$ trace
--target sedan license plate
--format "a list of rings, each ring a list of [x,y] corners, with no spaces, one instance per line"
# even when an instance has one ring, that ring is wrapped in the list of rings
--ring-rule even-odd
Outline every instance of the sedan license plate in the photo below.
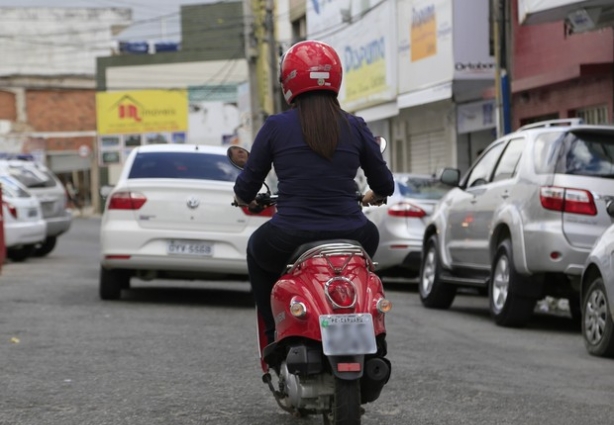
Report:
[[[325,355],[350,355],[371,354],[377,351],[373,321],[371,314],[368,313],[358,314],[320,315],[320,326],[322,338],[323,350]]]
[[[209,257],[213,255],[213,244],[206,242],[183,240],[169,240],[167,246],[167,254],[174,254],[183,255],[200,256]]]

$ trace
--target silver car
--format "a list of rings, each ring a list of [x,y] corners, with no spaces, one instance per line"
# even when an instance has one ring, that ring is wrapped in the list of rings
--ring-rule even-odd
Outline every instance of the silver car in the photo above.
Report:
[[[377,272],[382,276],[390,276],[412,278],[417,277],[419,273],[422,248],[422,238],[427,220],[430,216],[436,204],[446,192],[450,190],[449,186],[442,183],[435,177],[428,175],[394,173],[395,191],[388,199],[386,205],[366,207],[362,208],[366,216],[378,227],[380,238],[378,249],[373,259],[378,263]]]
[[[526,126],[491,143],[461,180],[459,170],[445,169],[440,180],[455,187],[443,197],[426,228],[423,240],[423,256],[419,289],[422,305],[432,308],[447,308],[452,304],[458,287],[465,286],[488,288],[490,312],[496,324],[504,326],[525,326],[530,319],[537,301],[547,296],[568,299],[572,317],[580,319],[580,279],[586,259],[596,239],[614,222],[606,210],[606,204],[614,198],[614,126],[584,125],[577,119],[542,122]]]
[[[614,224],[598,240],[588,257],[582,279],[581,293],[582,297],[582,333],[587,351],[592,355],[604,357],[614,357],[614,229]],[[610,215],[614,217],[614,202],[610,202],[608,209]]]
[[[33,160],[23,159],[2,159],[0,163],[0,170],[10,175],[27,187],[30,192],[38,198],[41,204],[42,212],[47,228],[45,240],[36,245],[33,255],[41,258],[52,252],[56,245],[58,237],[70,229],[73,217],[71,212],[67,207],[67,195],[64,187],[56,175],[44,165]]]

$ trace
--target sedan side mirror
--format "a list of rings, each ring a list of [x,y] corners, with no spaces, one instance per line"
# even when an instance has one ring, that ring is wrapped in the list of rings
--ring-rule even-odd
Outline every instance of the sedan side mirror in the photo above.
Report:
[[[439,179],[442,183],[451,186],[455,187],[459,185],[460,181],[460,170],[452,168],[444,168],[441,173]]]
[[[611,200],[607,202],[606,206],[606,210],[608,214],[612,217],[614,217],[614,200]]]

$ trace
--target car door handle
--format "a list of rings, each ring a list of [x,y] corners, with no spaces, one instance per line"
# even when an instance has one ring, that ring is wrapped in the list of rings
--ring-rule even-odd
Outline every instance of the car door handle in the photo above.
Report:
[[[469,202],[472,204],[478,203],[477,202],[477,200],[475,199],[473,199]]]
[[[509,197],[509,193],[507,191],[503,193],[502,192],[501,196],[503,199],[507,199]]]

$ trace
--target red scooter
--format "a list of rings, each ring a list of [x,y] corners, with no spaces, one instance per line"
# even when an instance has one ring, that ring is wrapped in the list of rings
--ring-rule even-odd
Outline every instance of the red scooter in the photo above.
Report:
[[[289,261],[288,267],[272,289],[271,305],[276,324],[275,341],[265,346],[264,324],[259,316],[258,324],[260,356],[264,382],[268,385],[280,407],[298,417],[313,414],[322,414],[325,425],[359,425],[363,411],[362,405],[376,400],[390,377],[391,364],[385,357],[387,353],[385,322],[385,315],[393,306],[385,296],[381,280],[374,272],[375,264],[359,243],[351,240],[327,240],[300,246]],[[259,194],[256,199],[261,208],[275,205],[276,197],[268,192]],[[229,159],[233,159],[229,149]]]

